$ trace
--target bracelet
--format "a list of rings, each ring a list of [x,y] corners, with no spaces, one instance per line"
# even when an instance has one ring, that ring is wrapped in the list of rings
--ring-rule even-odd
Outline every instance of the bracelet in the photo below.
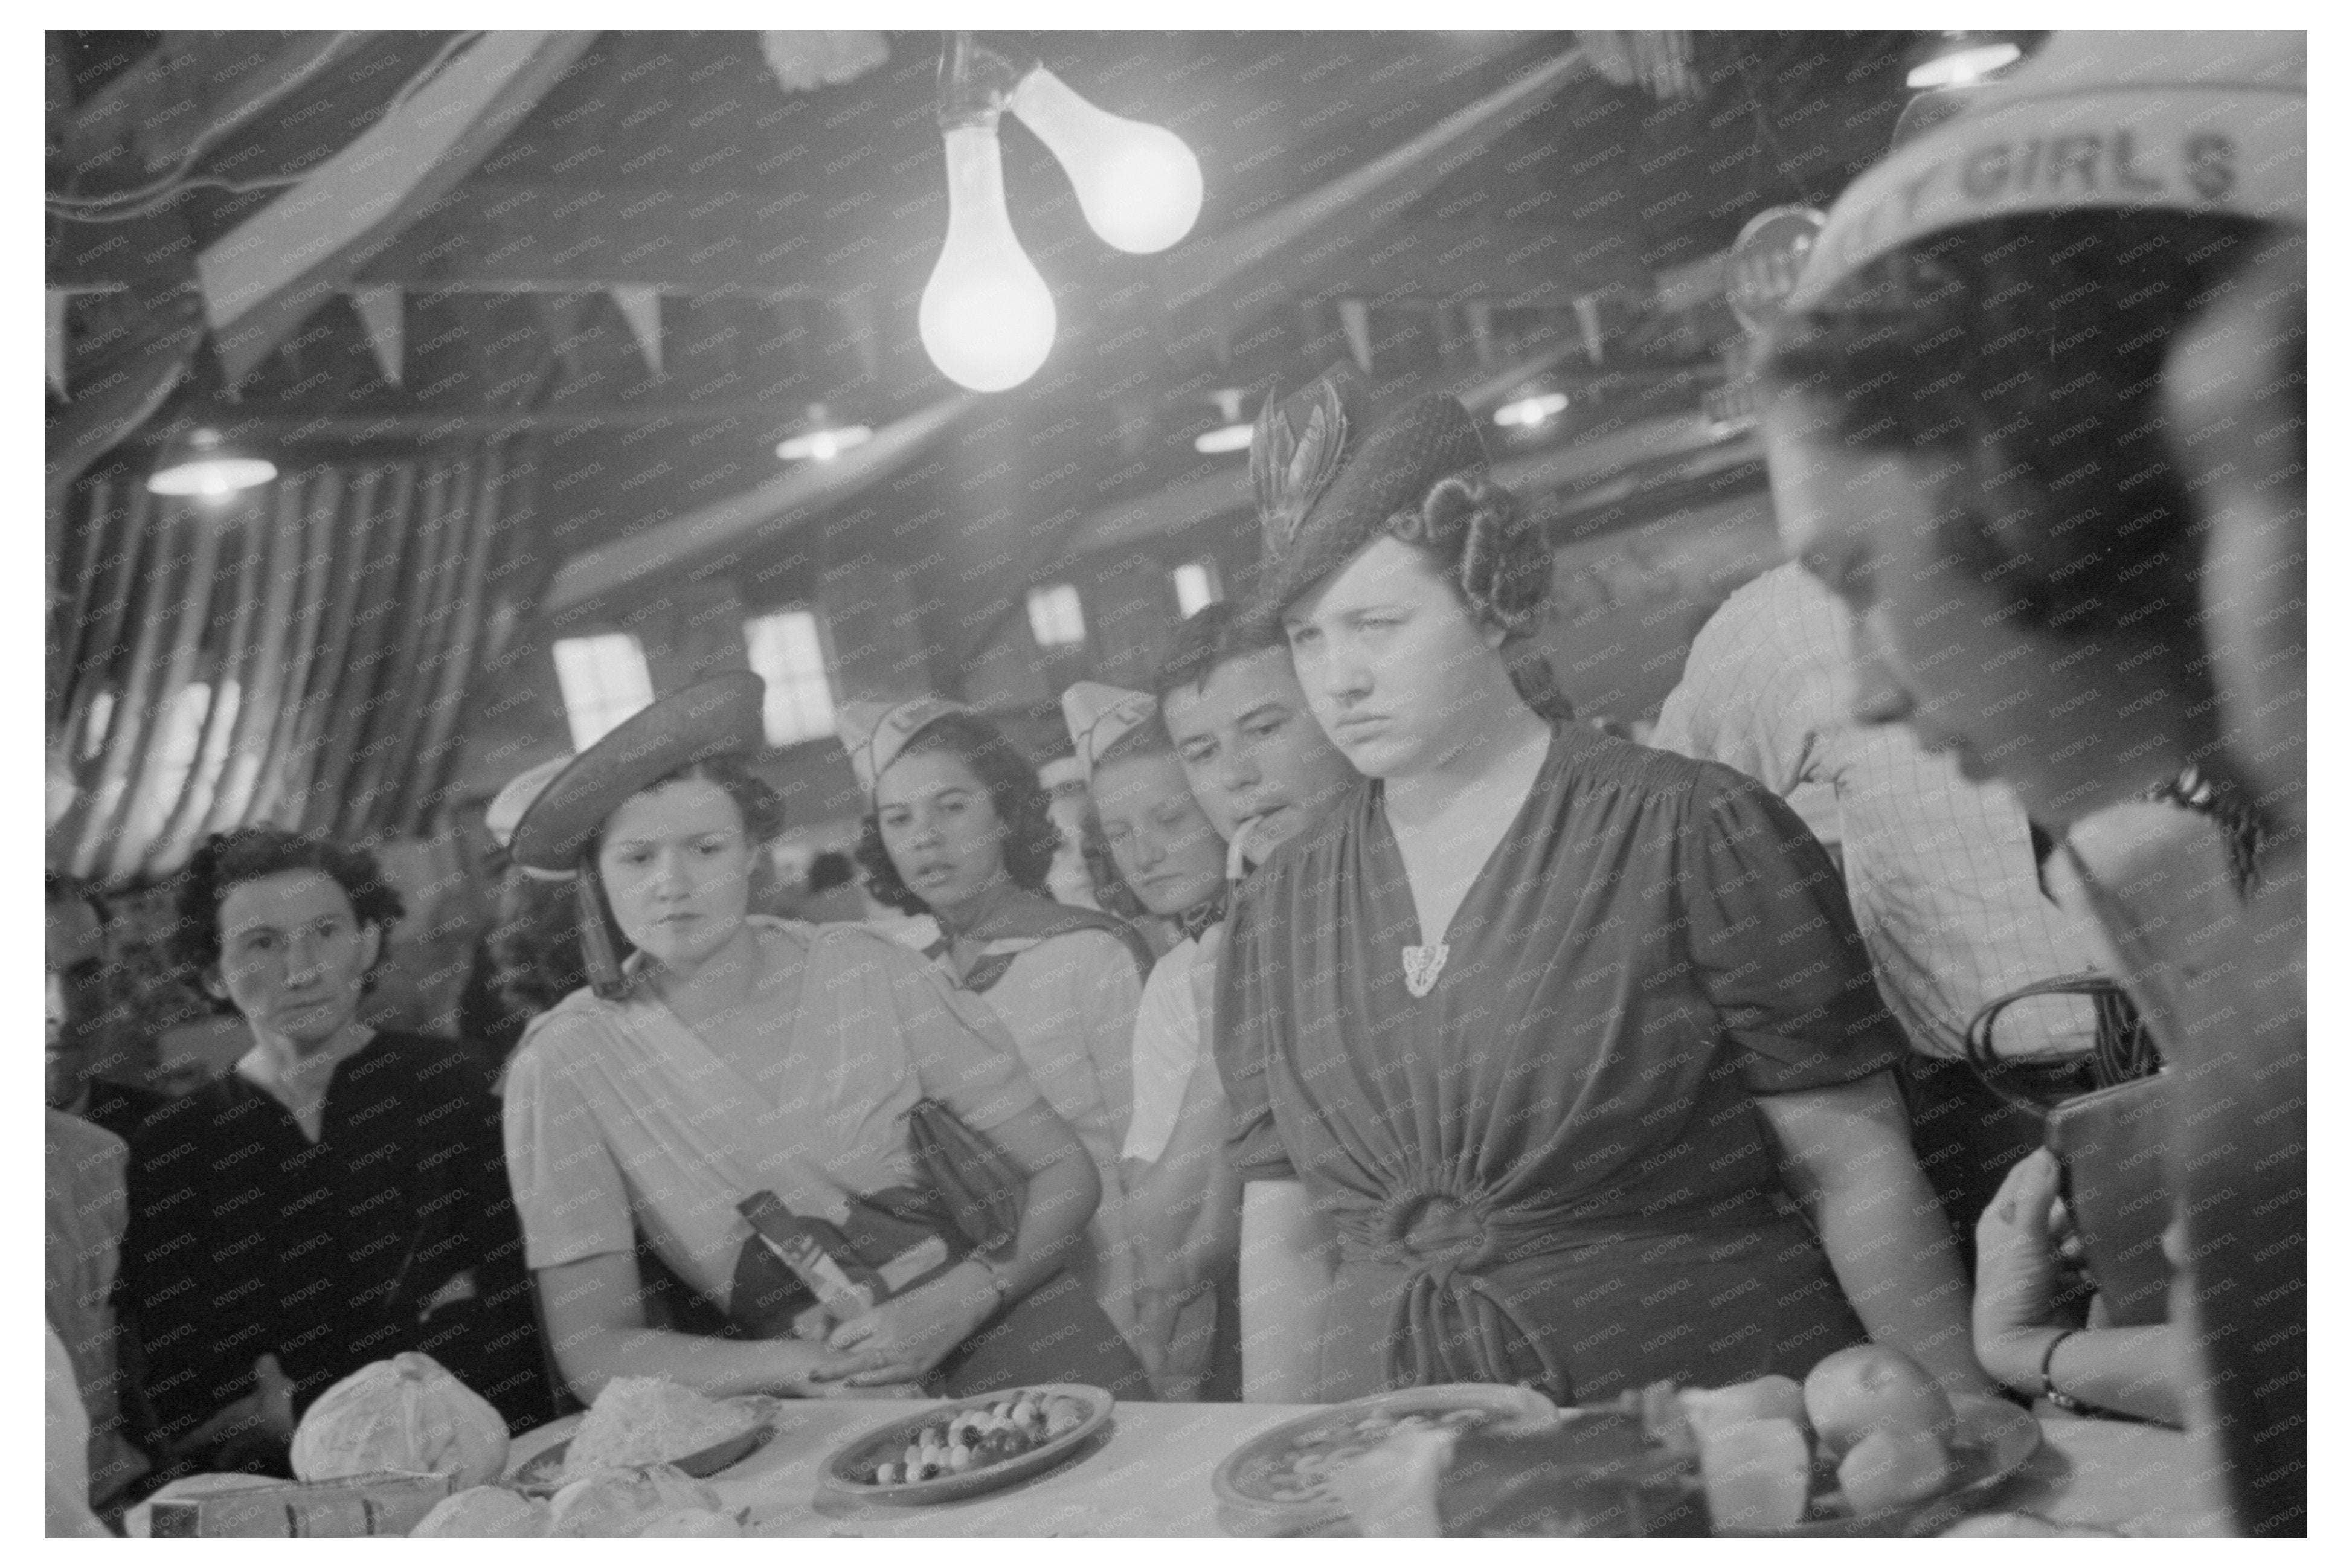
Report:
[[[2047,1344],[2040,1363],[2041,1397],[2070,1415],[2084,1415],[2091,1413],[2092,1407],[2056,1387],[2052,1376],[2052,1367],[2055,1352],[2060,1345],[2082,1331],[2070,1329],[2060,1331]]]
[[[991,1309],[992,1313],[1013,1300],[1012,1280],[997,1261],[976,1252],[968,1255],[968,1260],[978,1264],[982,1269],[996,1298],[995,1306]]]

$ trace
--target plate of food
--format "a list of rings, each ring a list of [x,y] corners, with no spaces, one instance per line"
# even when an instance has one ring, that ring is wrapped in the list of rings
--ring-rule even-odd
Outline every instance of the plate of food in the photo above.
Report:
[[[1008,1486],[1048,1470],[1076,1453],[1109,1422],[1116,1401],[1107,1390],[1087,1384],[1054,1384],[1014,1389],[928,1408],[873,1430],[834,1451],[823,1468],[824,1484],[836,1492],[870,1501],[897,1505],[919,1505],[951,1501]]]
[[[1696,1456],[1716,1534],[1808,1537],[1925,1535],[1978,1509],[2032,1458],[2042,1444],[2041,1428],[2032,1413],[1996,1396],[1944,1394],[1916,1363],[1893,1348],[1866,1343],[1833,1353],[1815,1365],[1802,1384],[1780,1375],[1721,1389],[1644,1394],[1645,1419],[1656,1439]]]
[[[1255,1437],[1230,1455],[1211,1478],[1224,1527],[1238,1535],[1305,1534],[1346,1522],[1347,1508],[1334,1484],[1339,1471],[1394,1436],[1418,1431],[1465,1433],[1476,1430],[1537,1431],[1556,1425],[1560,1412],[1538,1391],[1501,1384],[1455,1384],[1402,1390],[1360,1398],[1296,1418]]]
[[[712,1476],[741,1461],[773,1437],[779,1402],[762,1394],[715,1400],[660,1378],[619,1377],[610,1380],[572,1436],[532,1456],[509,1476],[504,1483],[526,1495],[548,1497],[565,1485],[599,1470],[668,1464],[694,1478]]]

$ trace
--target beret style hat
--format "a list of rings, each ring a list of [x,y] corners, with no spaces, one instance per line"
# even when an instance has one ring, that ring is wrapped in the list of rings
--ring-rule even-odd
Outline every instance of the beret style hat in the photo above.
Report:
[[[1417,508],[1439,479],[1486,471],[1487,457],[1477,425],[1455,397],[1441,393],[1416,397],[1375,420],[1369,386],[1348,362],[1340,362],[1285,400],[1267,399],[1253,435],[1249,466],[1263,532],[1261,583],[1253,608],[1255,615],[1271,618],[1382,532],[1391,516]]]
[[[685,766],[723,755],[753,753],[764,742],[761,713],[765,687],[760,676],[736,670],[659,697],[556,771],[522,812],[513,829],[509,853],[526,870],[559,874],[575,870],[588,844],[615,808],[656,780]],[[537,770],[529,770],[508,785],[515,790]]]
[[[1847,279],[1878,258],[1937,232],[2018,215],[2091,208],[2224,214],[2293,225],[2305,223],[2307,47],[2301,32],[2058,32],[2013,76],[1969,91],[1966,106],[1863,173],[1836,200],[1783,309],[1793,313],[1819,308]]]
[[[1084,775],[1090,779],[1097,760],[1115,743],[1151,720],[1158,709],[1157,700],[1149,693],[1092,681],[1075,682],[1062,694],[1061,702],[1066,726]]]
[[[967,705],[928,695],[893,703],[859,700],[843,704],[837,721],[841,739],[862,790],[871,798],[879,777],[919,731],[937,720],[951,713],[973,713]]]

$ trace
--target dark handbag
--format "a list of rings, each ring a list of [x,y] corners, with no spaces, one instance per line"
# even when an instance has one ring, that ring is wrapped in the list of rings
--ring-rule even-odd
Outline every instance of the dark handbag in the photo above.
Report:
[[[2095,1284],[2113,1326],[2154,1326],[2168,1320],[2171,1268],[2162,1251],[2162,1237],[2173,1215],[2172,1194],[2165,1168],[2170,1132],[2169,1079],[2159,1076],[2118,1085],[2062,1103],[2048,1115],[2047,1145],[2062,1163],[2062,1192],[2084,1249],[2086,1270]]]
[[[946,1104],[926,1098],[907,1113],[910,1153],[928,1188],[970,1252],[1008,1254],[1015,1243],[1026,1201],[1028,1176],[986,1138],[971,1128]]]
[[[1978,1012],[1966,1036],[1969,1063],[1993,1093],[2041,1118],[2046,1145],[2062,1162],[2062,1192],[2084,1249],[2086,1270],[2116,1326],[2152,1325],[2168,1320],[2170,1270],[2162,1252],[2161,1237],[2173,1215],[2165,1163],[2169,1140],[2168,1088],[2152,1037],[2120,985],[2101,976],[2081,974],[2043,982],[1994,1000]],[[2000,1012],[2029,996],[2079,994],[2095,1001],[2098,1021],[2093,1051],[2064,1061],[2023,1061],[1996,1057],[1990,1040]]]

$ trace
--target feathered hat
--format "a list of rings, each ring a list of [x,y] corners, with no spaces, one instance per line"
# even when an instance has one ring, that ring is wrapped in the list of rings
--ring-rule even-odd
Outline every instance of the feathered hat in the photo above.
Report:
[[[1441,393],[1416,397],[1374,422],[1369,385],[1349,363],[1341,361],[1286,399],[1269,399],[1259,414],[1251,446],[1251,476],[1261,524],[1264,556],[1254,612],[1270,618],[1381,534],[1395,514],[1416,509],[1439,479],[1486,472],[1488,458],[1476,424],[1455,397]]]

